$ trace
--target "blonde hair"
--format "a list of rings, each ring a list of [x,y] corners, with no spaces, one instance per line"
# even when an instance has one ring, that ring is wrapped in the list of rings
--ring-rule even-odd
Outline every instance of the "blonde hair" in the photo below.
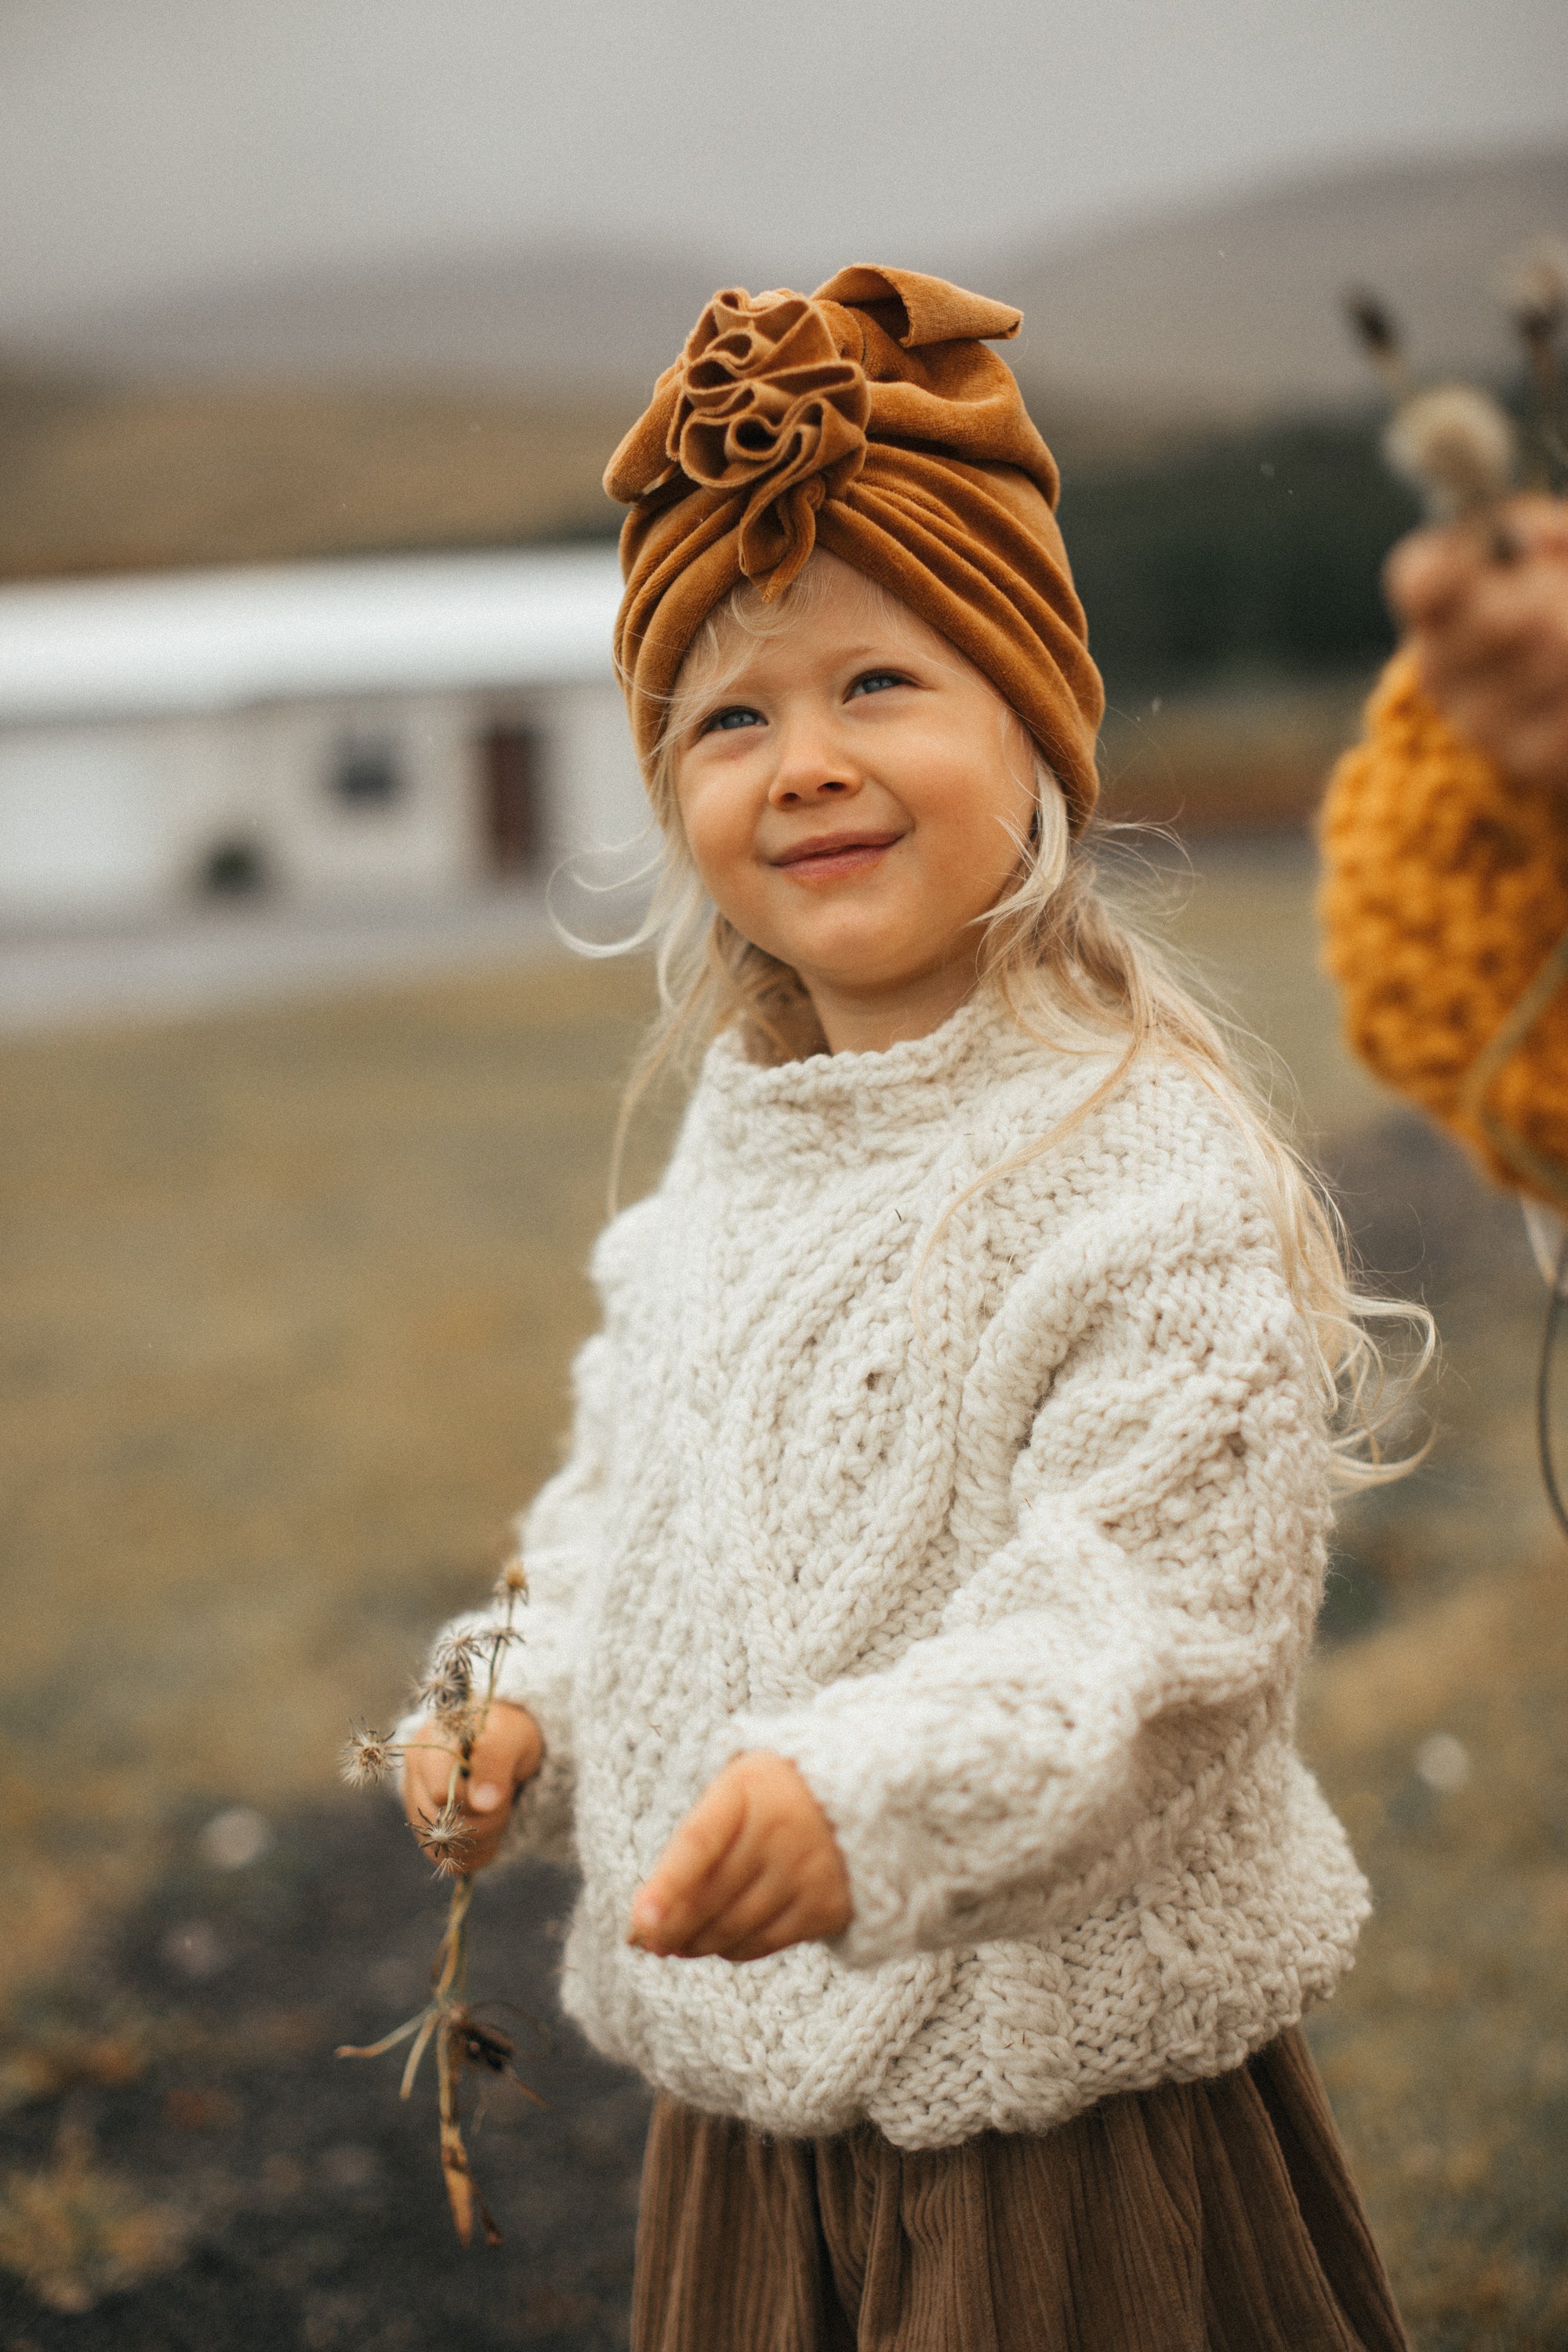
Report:
[[[1074,840],[1058,781],[1019,722],[1032,761],[1033,821],[1016,839],[1016,880],[983,918],[978,984],[996,987],[1021,1029],[1058,1050],[1098,1055],[1120,1040],[1118,1059],[1073,1111],[1022,1150],[987,1170],[947,1203],[922,1251],[918,1277],[950,1219],[972,1196],[1052,1150],[1112,1093],[1142,1053],[1155,1045],[1188,1068],[1223,1105],[1243,1145],[1279,1236],[1286,1278],[1303,1321],[1310,1369],[1332,1423],[1337,1484],[1352,1486],[1382,1483],[1415,1468],[1426,1448],[1390,1462],[1379,1441],[1436,1351],[1435,1326],[1424,1307],[1356,1291],[1342,1220],[1317,1172],[1302,1159],[1240,1059],[1220,1018],[1202,1006],[1170,954],[1115,912],[1097,892],[1096,845],[1107,827]],[[662,845],[647,919],[617,950],[653,944],[660,1009],[626,1087],[613,1154],[612,1208],[630,1118],[648,1086],[668,1066],[690,1063],[721,1031],[737,1029],[752,1059],[777,1063],[828,1049],[818,1018],[798,974],[743,936],[708,898],[686,841],[676,793],[677,752],[701,704],[721,696],[746,659],[746,645],[776,636],[821,600],[825,574],[816,558],[773,604],[744,582],[709,615],[692,642],[668,701],[647,784]],[[1402,1325],[1414,1339],[1412,1361],[1393,1380],[1369,1324]],[[864,589],[893,616],[908,616],[890,593],[867,579]]]

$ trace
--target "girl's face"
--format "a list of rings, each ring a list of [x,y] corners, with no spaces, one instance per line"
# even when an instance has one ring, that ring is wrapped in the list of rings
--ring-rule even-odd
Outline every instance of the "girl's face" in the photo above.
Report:
[[[723,690],[705,699],[700,673],[680,679],[682,700],[696,688],[695,709],[676,742],[675,793],[691,855],[712,901],[743,936],[800,974],[832,1050],[876,1050],[937,1027],[973,987],[981,934],[973,926],[1014,881],[1035,806],[1027,731],[980,672],[909,609],[879,594],[853,569],[821,551],[812,557],[813,592],[774,633],[756,639],[726,619],[712,666]]]

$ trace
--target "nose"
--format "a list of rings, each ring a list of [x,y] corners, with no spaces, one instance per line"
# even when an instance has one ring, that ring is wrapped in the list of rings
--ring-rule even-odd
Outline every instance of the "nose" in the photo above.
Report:
[[[858,766],[831,727],[816,718],[802,717],[780,730],[776,739],[779,755],[768,793],[769,804],[781,808],[797,808],[826,800],[854,796],[864,782]]]

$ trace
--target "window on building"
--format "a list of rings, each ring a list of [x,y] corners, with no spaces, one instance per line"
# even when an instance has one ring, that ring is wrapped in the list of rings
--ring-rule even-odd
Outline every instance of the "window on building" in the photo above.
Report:
[[[262,895],[271,887],[272,873],[266,853],[255,840],[241,836],[231,836],[216,841],[199,861],[196,877],[197,888],[203,896],[228,898],[252,898]]]
[[[384,808],[395,803],[403,791],[404,778],[395,745],[386,741],[352,739],[340,745],[331,774],[331,797],[347,807],[363,810]]]
[[[480,741],[484,829],[492,871],[504,876],[522,876],[535,867],[544,844],[540,799],[541,750],[538,731],[515,722],[502,722],[488,728]]]

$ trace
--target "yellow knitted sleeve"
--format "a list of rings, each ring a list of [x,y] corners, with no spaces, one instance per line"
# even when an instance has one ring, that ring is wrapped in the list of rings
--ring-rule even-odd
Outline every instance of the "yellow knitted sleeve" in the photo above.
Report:
[[[1323,872],[1319,901],[1326,968],[1340,988],[1348,1041],[1373,1073],[1450,1128],[1498,1181],[1568,1208],[1568,806],[1559,793],[1508,782],[1491,761],[1453,731],[1422,690],[1414,661],[1403,653],[1392,660],[1368,707],[1365,738],[1337,762],[1320,819]]]

